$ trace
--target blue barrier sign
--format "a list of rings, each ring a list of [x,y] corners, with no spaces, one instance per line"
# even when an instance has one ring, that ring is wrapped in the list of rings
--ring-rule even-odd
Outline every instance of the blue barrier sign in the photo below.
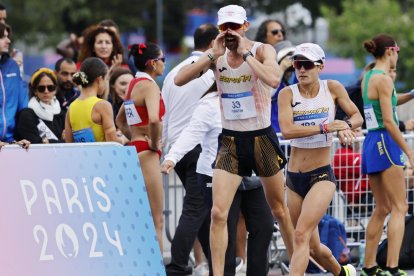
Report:
[[[33,146],[27,151],[21,149],[4,147],[0,152],[0,198],[0,244],[2,245],[0,263],[0,275],[27,276],[32,275],[57,276],[89,275],[110,276],[165,275],[165,269],[160,251],[137,154],[134,147],[91,145],[76,145],[70,144],[66,146]]]

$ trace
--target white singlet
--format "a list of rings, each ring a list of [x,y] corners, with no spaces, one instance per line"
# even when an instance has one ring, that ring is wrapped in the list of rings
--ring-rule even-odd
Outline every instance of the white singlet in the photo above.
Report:
[[[260,80],[255,74],[248,63],[244,62],[237,68],[231,68],[227,61],[228,49],[225,54],[219,57],[216,64],[215,76],[220,97],[220,103],[223,128],[236,131],[249,131],[267,128],[270,126],[271,105],[271,95],[273,88]],[[255,42],[251,50],[250,50],[255,57],[257,48],[263,43]]]
[[[294,124],[298,125],[309,126],[314,125],[327,124],[334,121],[336,109],[332,96],[327,84],[327,80],[319,80],[319,85],[320,87],[317,95],[313,98],[303,98],[298,89],[298,83],[290,86],[293,95],[292,99],[293,117]],[[291,139],[291,145],[300,148],[310,148],[329,147],[332,142],[332,133],[319,134],[306,137]]]

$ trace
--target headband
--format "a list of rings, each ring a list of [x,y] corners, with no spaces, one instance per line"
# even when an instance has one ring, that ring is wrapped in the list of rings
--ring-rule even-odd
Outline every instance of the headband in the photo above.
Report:
[[[40,74],[45,73],[51,76],[52,76],[56,83],[56,80],[57,82],[56,76],[53,70],[49,69],[50,68],[43,67],[34,72],[31,78],[30,85],[34,86],[33,85],[34,80],[40,75]]]

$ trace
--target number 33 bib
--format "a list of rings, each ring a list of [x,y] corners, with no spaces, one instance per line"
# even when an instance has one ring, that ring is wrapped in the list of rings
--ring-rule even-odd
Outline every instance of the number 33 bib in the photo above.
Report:
[[[249,91],[250,92],[232,93],[224,93],[221,95],[222,101],[224,119],[228,120],[232,120],[245,119],[256,117],[256,110],[254,98],[253,93]]]

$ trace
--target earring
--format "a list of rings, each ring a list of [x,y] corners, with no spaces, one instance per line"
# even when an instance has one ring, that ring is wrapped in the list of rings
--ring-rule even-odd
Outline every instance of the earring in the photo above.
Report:
[[[156,66],[153,66],[153,71],[156,71],[157,67],[156,69]]]

